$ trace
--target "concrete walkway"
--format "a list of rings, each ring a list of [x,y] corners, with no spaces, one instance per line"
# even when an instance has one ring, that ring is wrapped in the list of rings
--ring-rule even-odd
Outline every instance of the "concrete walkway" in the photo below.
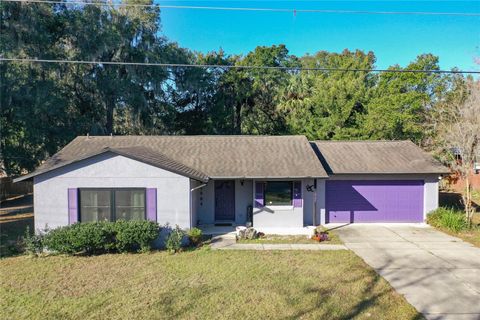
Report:
[[[417,225],[349,225],[334,228],[347,247],[352,250],[371,266],[383,277],[419,311],[428,319],[480,320],[480,249],[457,238],[445,234],[427,226]]]
[[[211,248],[218,250],[284,250],[304,250],[308,251],[315,250],[348,250],[344,245],[322,244],[272,244],[250,243],[237,243],[234,235],[230,234],[213,237],[212,240]]]
[[[314,244],[262,244],[254,243],[250,244],[244,243],[236,243],[228,246],[219,247],[216,249],[223,250],[302,250],[306,251],[319,250],[348,250],[344,245]]]

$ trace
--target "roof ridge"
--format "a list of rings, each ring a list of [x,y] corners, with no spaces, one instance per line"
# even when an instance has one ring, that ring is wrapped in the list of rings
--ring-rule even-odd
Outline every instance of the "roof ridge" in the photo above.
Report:
[[[230,137],[253,138],[269,138],[292,137],[307,137],[304,135],[115,135],[111,136],[99,135],[78,135],[74,140],[78,138],[120,138],[118,137],[124,138],[128,138],[151,137],[165,137],[180,138],[203,137],[215,138],[218,137]]]

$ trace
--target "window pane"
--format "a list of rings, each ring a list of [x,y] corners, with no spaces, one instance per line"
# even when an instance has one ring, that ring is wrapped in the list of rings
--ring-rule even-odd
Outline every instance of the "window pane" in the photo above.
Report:
[[[120,207],[117,207],[116,210],[116,220],[144,220],[145,218],[145,209],[143,208]]]
[[[92,222],[107,221],[111,221],[111,208],[109,207],[82,207],[81,210],[81,222]]]
[[[110,201],[111,199],[110,194],[110,190],[81,190],[81,202],[82,206],[89,206],[87,207],[96,206],[110,206]]]
[[[80,221],[83,222],[110,221],[111,219],[111,194],[109,190],[80,190]]]
[[[277,181],[275,182],[267,182],[265,190],[265,201],[266,205],[292,205],[292,182]]]
[[[115,210],[116,220],[145,220],[145,190],[115,190]]]

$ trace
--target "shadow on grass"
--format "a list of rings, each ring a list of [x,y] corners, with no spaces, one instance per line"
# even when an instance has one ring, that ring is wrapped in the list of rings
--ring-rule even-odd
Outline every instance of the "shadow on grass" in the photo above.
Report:
[[[463,211],[464,210],[464,206],[462,200],[462,196],[460,193],[454,192],[440,192],[439,195],[439,205],[445,207],[451,208]],[[475,208],[476,212],[480,213],[480,204],[475,202],[473,202],[473,207]]]
[[[20,246],[21,239],[25,234],[27,227],[32,235],[34,231],[34,221],[33,214],[27,215],[23,213],[9,213],[8,220],[0,220],[0,257],[5,257],[17,255],[21,253],[21,244]]]
[[[332,319],[339,319],[343,320],[354,319],[362,315],[368,314],[370,310],[374,307],[382,308],[382,297],[388,296],[393,288],[377,273],[373,270],[369,270],[367,274],[363,276],[353,278],[348,280],[340,279],[340,281],[345,282],[353,286],[361,282],[366,283],[359,294],[363,299],[354,304],[348,311],[340,313],[336,307],[336,303],[332,299],[336,290],[327,289],[310,288],[304,291],[305,295],[310,294],[314,294],[318,297],[315,302],[310,308],[303,309],[295,314],[291,317],[285,317],[284,319],[308,318],[316,309],[324,309],[324,316],[328,316]],[[418,311],[408,320],[418,320],[425,319],[423,315]],[[382,269],[388,269],[392,262],[390,259]],[[386,288],[382,285],[383,281],[388,284]],[[402,318],[406,319],[405,314]]]

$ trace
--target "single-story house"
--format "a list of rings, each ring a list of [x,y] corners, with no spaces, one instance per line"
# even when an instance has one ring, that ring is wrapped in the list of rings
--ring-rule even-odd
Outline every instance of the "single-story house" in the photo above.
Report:
[[[438,207],[438,180],[448,170],[410,141],[321,141],[309,142],[305,136],[79,136],[33,172],[15,180],[34,179],[34,195],[35,229],[43,229],[47,225],[51,228],[79,222],[126,219],[146,219],[187,228],[203,225],[243,225],[250,223],[259,230],[271,228],[294,228],[329,223],[380,222],[423,222],[428,212]]]

